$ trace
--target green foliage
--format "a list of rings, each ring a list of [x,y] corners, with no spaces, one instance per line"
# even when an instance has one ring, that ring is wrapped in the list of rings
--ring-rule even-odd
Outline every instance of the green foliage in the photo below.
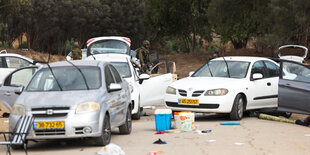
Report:
[[[207,14],[208,4],[208,0],[152,0],[146,0],[146,14],[144,22],[149,33],[153,34],[154,39],[160,39],[167,36],[180,38],[185,46],[186,50],[192,52],[196,51],[197,44],[199,44],[201,39],[211,40],[211,36],[210,34],[211,30],[211,26],[208,22]]]
[[[208,12],[208,16],[212,25],[215,30],[217,34],[221,35],[223,42],[231,41],[236,49],[239,48],[246,47],[247,41],[252,37],[256,36],[264,31],[264,25],[259,21],[260,17],[259,13],[264,13],[264,6],[268,0],[212,0]]]

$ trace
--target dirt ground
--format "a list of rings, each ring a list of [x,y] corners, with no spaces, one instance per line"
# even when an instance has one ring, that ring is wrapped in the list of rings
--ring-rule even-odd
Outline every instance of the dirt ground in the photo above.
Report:
[[[298,125],[259,119],[255,117],[244,117],[240,122],[241,125],[229,126],[220,125],[220,122],[225,122],[230,121],[228,115],[202,114],[196,114],[195,125],[199,130],[211,130],[211,133],[199,134],[194,131],[175,133],[155,134],[156,130],[154,110],[148,109],[144,111],[147,116],[143,116],[141,120],[133,121],[133,129],[131,135],[120,135],[117,129],[113,129],[111,143],[118,145],[128,155],[147,155],[151,151],[162,151],[161,155],[184,155],[193,154],[197,155],[230,154],[267,154],[280,155],[291,154],[306,155],[310,154],[310,128]],[[80,155],[89,154],[95,154],[103,148],[89,145],[87,140],[79,140],[68,140],[42,141],[38,143],[33,142],[29,142],[29,147],[28,151],[29,155],[70,154]],[[152,143],[160,138],[168,143],[166,144],[154,144]],[[12,155],[26,154],[22,150],[13,150]],[[0,155],[5,155],[6,146],[0,146]],[[305,116],[299,115],[293,115],[292,119]],[[1,126],[4,120],[0,118]]]

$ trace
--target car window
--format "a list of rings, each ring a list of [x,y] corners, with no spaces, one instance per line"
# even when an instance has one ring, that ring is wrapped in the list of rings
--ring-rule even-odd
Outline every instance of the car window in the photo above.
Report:
[[[236,61],[226,61],[226,64],[225,61],[210,61],[199,69],[193,74],[193,77],[228,77],[227,67],[228,65],[230,77],[233,78],[245,78],[248,69],[249,63],[250,62]]]
[[[90,53],[93,54],[99,54],[110,53],[114,53],[129,54],[130,47],[124,42],[123,41],[115,40],[105,40],[103,41],[99,41],[92,44],[91,43],[90,49]]]
[[[300,64],[288,62],[283,62],[282,77],[283,79],[290,80],[305,82],[310,82],[310,69],[307,67]]]
[[[258,61],[254,63],[252,67],[251,73],[252,75],[256,73],[261,73],[263,76],[263,78],[266,78],[266,72],[265,67],[262,61]]]
[[[114,76],[117,83],[121,83],[122,81],[118,71],[111,65],[109,65],[110,68]]]
[[[104,69],[105,77],[106,87],[108,88],[111,83],[115,83],[113,76],[108,66],[107,65]]]
[[[267,69],[268,75],[268,77],[278,77],[279,75],[279,67],[275,64],[269,61],[264,61],[265,64]]]
[[[69,67],[53,67],[52,69],[53,73],[47,68],[42,69],[35,74],[33,78],[30,82],[29,85],[26,90],[29,91],[60,91],[60,86],[63,91],[74,90],[86,90],[87,88],[84,79],[82,75],[76,68],[72,66]],[[88,67],[90,66],[84,67],[78,66],[83,74],[84,74],[85,79],[90,90],[91,89],[96,89],[100,88],[101,84],[101,80],[100,69],[97,67]]]
[[[17,68],[29,66],[31,63],[23,59],[15,57],[6,57],[5,60],[6,58],[7,67],[10,68]]]
[[[6,68],[5,62],[4,64],[5,60],[4,62],[2,56],[1,58],[0,56],[0,68]]]
[[[38,68],[26,68],[28,69],[23,69],[15,72],[12,74],[5,80],[4,85],[5,86],[14,86],[12,87],[26,86],[30,80],[32,76],[37,69]]]
[[[120,75],[124,78],[127,78],[132,76],[131,73],[129,66],[127,62],[112,62],[112,64],[116,69]]]

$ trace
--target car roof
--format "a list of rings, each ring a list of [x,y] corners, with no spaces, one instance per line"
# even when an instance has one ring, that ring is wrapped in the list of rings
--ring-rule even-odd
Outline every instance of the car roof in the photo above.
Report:
[[[32,62],[34,61],[32,59],[22,55],[13,53],[2,53],[1,52],[0,57],[2,57],[6,56],[7,58],[7,56],[18,57],[25,59]]]
[[[131,42],[130,38],[126,37],[116,36],[108,36],[106,37],[98,37],[92,38],[87,41],[87,47],[93,43],[100,40],[118,40],[126,43],[129,47],[131,46]]]
[[[224,57],[226,61],[243,61],[252,62],[260,60],[265,60],[274,61],[268,58],[262,57],[245,56],[226,56],[228,57]],[[217,57],[217,58],[210,60],[212,61],[219,60],[223,60],[223,57]]]
[[[74,65],[79,66],[97,66],[101,63],[109,63],[105,61],[88,60],[72,60],[74,61],[69,61],[72,62]],[[56,62],[50,63],[48,64],[52,67],[61,67],[72,66],[72,64],[71,64],[66,61],[59,61],[61,62]],[[49,66],[45,65],[44,66],[43,68],[47,68]]]

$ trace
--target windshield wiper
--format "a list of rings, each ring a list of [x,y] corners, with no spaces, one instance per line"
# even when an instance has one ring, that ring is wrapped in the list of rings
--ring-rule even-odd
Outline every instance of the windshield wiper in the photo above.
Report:
[[[80,68],[75,65],[71,62],[67,60],[66,61],[73,66],[79,71],[83,78],[85,84],[87,88],[88,91],[89,89],[89,87],[87,83],[86,79],[84,75],[80,69]]]
[[[209,65],[209,61],[207,64],[211,77],[213,77],[213,75],[211,71],[211,69]]]
[[[230,79],[230,74],[228,64],[224,57],[222,57],[226,65],[227,69],[228,76]]]
[[[63,90],[58,81],[54,73],[53,72],[53,71],[48,62],[41,61],[37,61],[38,63],[47,64],[48,67],[51,72],[51,73],[55,80],[57,84],[60,89],[60,91],[64,91]]]

